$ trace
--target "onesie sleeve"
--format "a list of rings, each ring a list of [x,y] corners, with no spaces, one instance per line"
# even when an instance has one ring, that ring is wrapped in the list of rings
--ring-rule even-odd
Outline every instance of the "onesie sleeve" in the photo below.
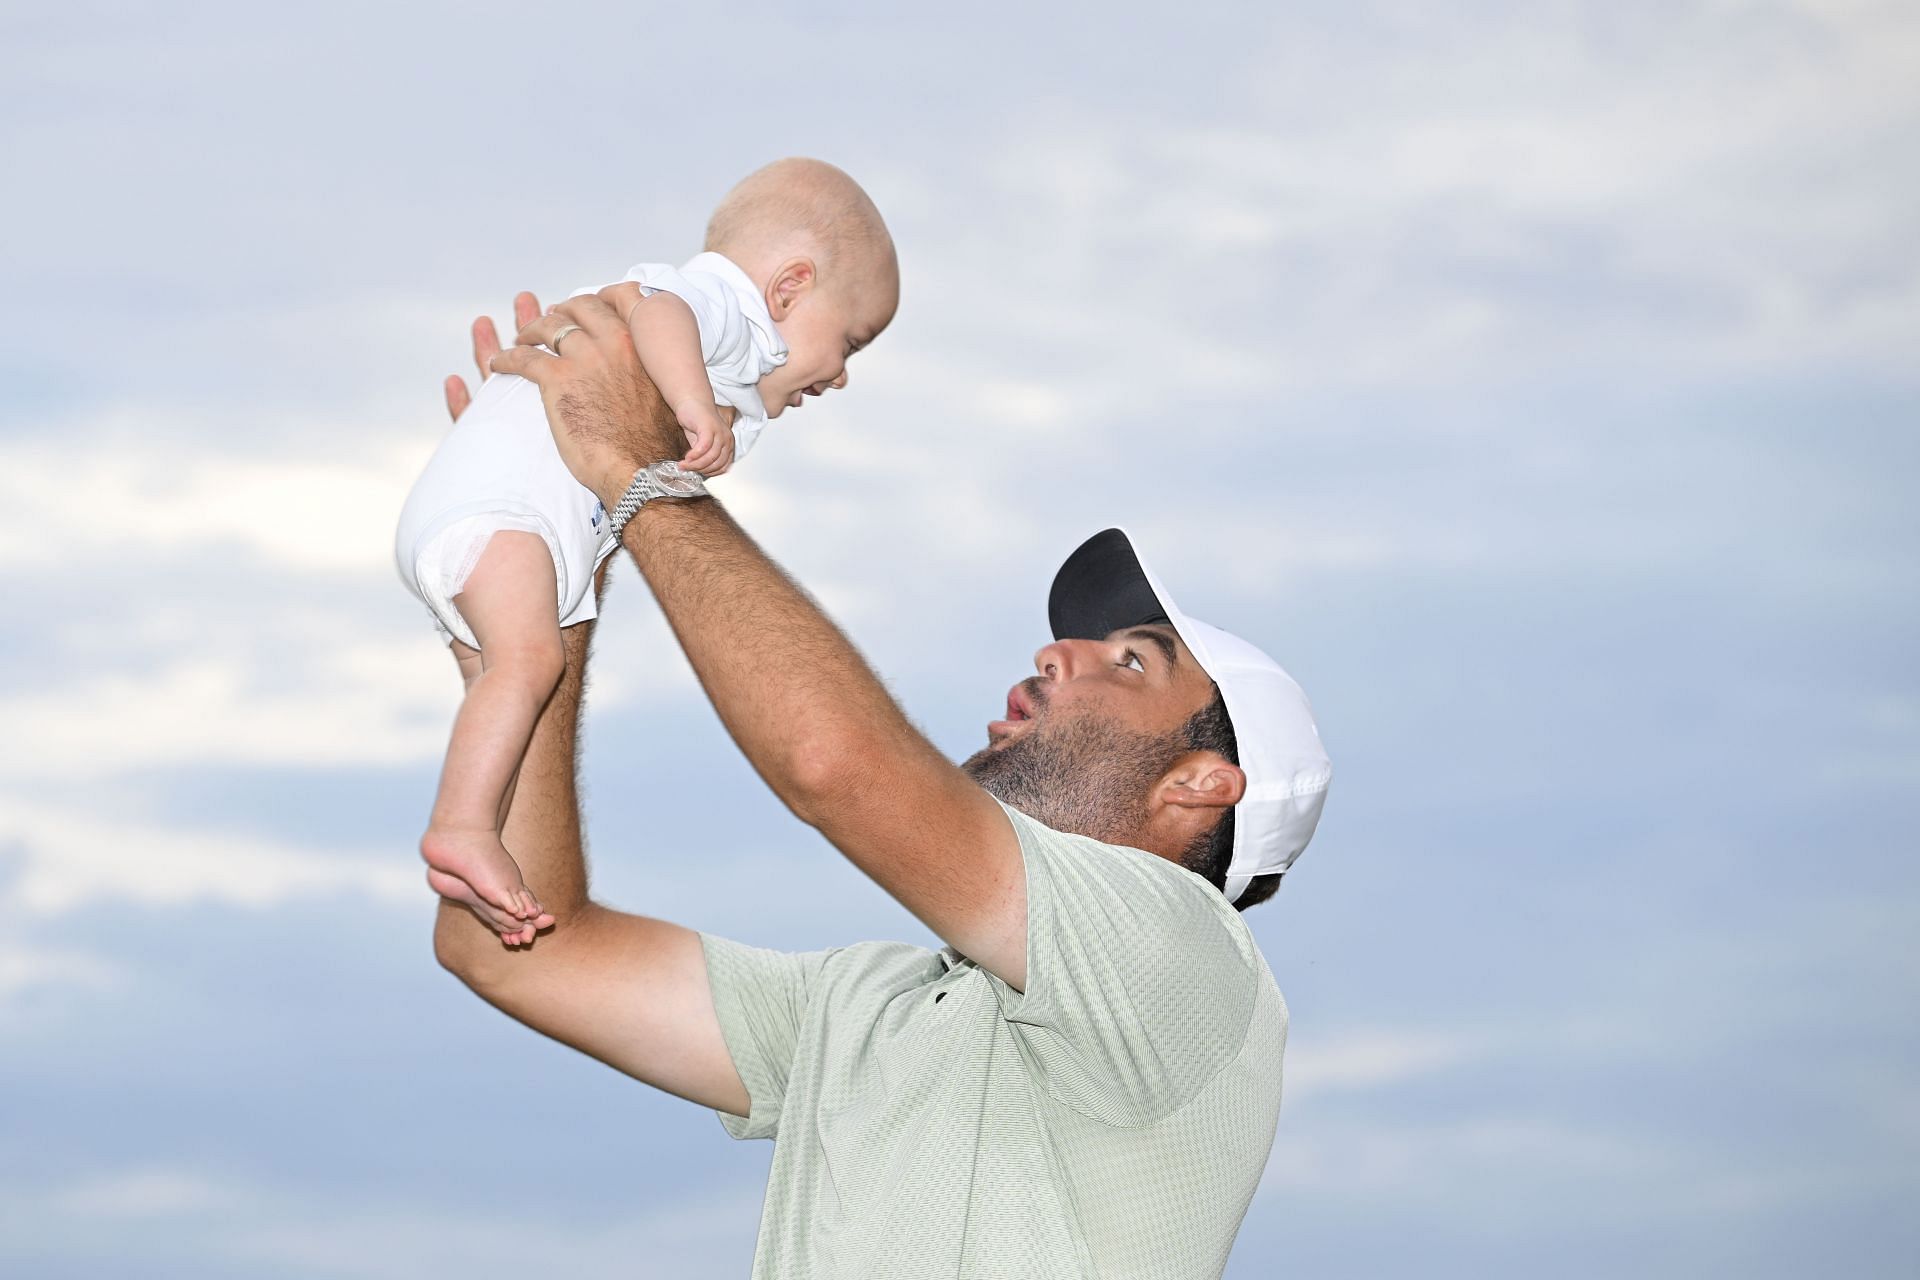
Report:
[[[640,285],[644,294],[667,291],[681,298],[692,310],[700,335],[702,359],[717,393],[729,388],[753,388],[762,374],[760,356],[755,346],[752,329],[733,290],[715,275],[700,271],[686,271],[661,264],[644,264],[634,267],[625,278]]]
[[[1209,881],[1152,854],[1050,829],[1012,808],[1006,810],[1020,840],[1027,888],[1027,961],[1025,990],[1018,992],[990,973],[1002,1013],[1041,1067],[1053,1098],[1096,1120],[1115,1125],[1149,1124],[1182,1105],[1239,1052],[1251,1022],[1262,964],[1243,923]]]

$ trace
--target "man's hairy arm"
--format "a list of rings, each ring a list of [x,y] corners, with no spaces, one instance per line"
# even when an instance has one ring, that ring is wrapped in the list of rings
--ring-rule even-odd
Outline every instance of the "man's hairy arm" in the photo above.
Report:
[[[533,730],[502,837],[557,924],[528,947],[510,948],[465,908],[442,899],[433,935],[437,958],[479,995],[529,1026],[669,1093],[734,1114],[746,1114],[750,1102],[720,1033],[698,934],[681,926],[600,906],[590,899],[577,797],[578,730],[592,622],[563,630],[565,673]],[[498,346],[489,322],[475,327],[475,355],[483,370]],[[447,386],[449,407],[456,415],[467,406],[466,388],[455,378]],[[539,313],[528,294],[515,302],[523,321]]]
[[[1017,838],[997,804],[916,730],[843,634],[712,499],[651,502],[628,524],[623,538],[725,726],[759,774],[787,805],[946,941],[1017,988],[1025,979],[1025,886]],[[645,379],[619,316],[605,301],[576,298],[522,331],[520,345],[493,365],[540,382],[563,458],[611,509],[638,465],[679,455],[672,417]],[[586,332],[568,337],[562,359],[532,349],[562,323],[580,324]]]

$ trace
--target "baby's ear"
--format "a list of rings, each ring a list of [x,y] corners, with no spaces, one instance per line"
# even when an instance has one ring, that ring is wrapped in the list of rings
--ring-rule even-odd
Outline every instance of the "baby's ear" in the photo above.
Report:
[[[817,275],[814,260],[806,257],[796,257],[783,262],[773,273],[766,288],[765,300],[773,319],[777,321],[784,320],[801,297],[815,286]]]

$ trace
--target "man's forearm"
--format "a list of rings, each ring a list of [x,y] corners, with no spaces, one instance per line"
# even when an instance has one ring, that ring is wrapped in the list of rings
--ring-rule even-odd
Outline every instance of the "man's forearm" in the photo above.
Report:
[[[905,760],[916,754],[939,760],[938,754],[913,726],[854,647],[810,597],[774,564],[716,501],[649,502],[627,526],[624,543],[655,594],[665,616],[726,728],[765,781],[801,818],[819,826],[819,804],[859,770],[864,759]]]
[[[537,720],[522,763],[502,839],[520,867],[523,878],[562,930],[588,905],[587,873],[582,845],[576,786],[578,725],[592,625],[589,621],[562,631],[565,665],[561,680]],[[498,935],[459,905],[442,899],[435,932],[436,953],[449,968],[460,969],[465,962],[502,955]]]
[[[726,728],[754,767],[789,807],[940,936],[1016,986],[1023,980],[1027,920],[1021,854],[1014,830],[993,797],[934,749],[912,725],[848,641],[801,590],[765,557],[716,501],[704,498],[648,502],[624,527],[623,538]],[[631,308],[637,286],[576,298],[522,328],[519,346],[492,359],[493,370],[524,375],[540,387],[557,448],[572,474],[614,509],[639,468],[680,454],[684,444],[672,417],[645,375],[616,302]],[[589,907],[584,916],[590,933],[602,914]],[[564,355],[541,353],[564,337]]]

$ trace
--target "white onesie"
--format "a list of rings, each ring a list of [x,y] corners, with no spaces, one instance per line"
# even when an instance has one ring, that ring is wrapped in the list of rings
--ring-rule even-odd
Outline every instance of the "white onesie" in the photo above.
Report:
[[[453,603],[495,531],[518,530],[541,535],[551,553],[556,573],[558,622],[563,628],[597,616],[591,584],[595,569],[615,548],[604,506],[566,470],[553,441],[538,387],[515,374],[489,376],[422,472],[402,509],[396,536],[396,560],[403,582],[428,607],[444,637],[478,647],[476,639]],[[759,289],[737,265],[720,254],[702,252],[678,269],[660,264],[637,265],[625,276],[647,294],[666,290],[686,300],[695,317],[715,402],[735,409],[736,460],[749,453],[767,419],[756,384],[788,357]]]

